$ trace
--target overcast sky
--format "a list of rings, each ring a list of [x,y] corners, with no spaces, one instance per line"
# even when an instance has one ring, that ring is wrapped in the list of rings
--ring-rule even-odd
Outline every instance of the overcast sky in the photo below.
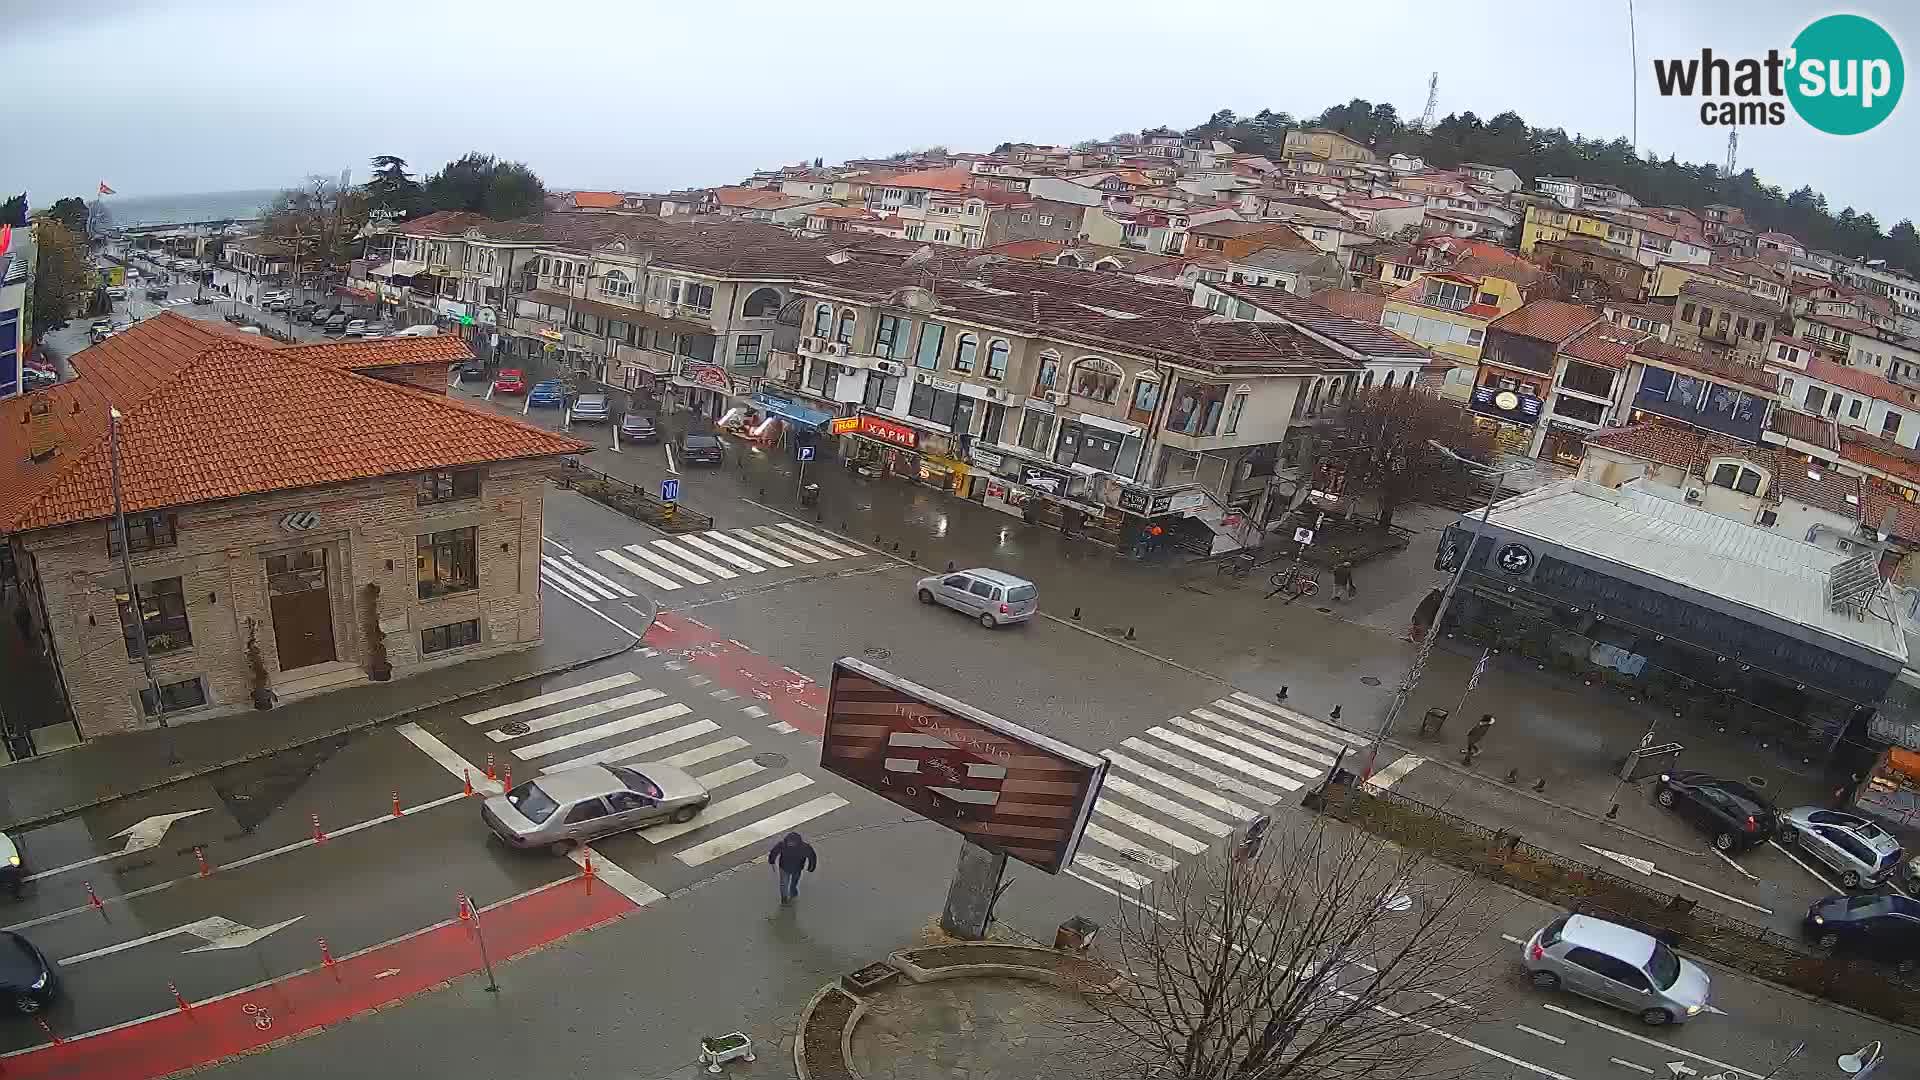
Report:
[[[1248,115],[1263,107],[1304,115],[1356,96],[1394,103],[1405,118],[1421,113],[1429,71],[1440,71],[1440,113],[1470,109],[1485,117],[1513,108],[1530,122],[1599,137],[1631,134],[1630,73],[1640,89],[1640,147],[1687,160],[1723,162],[1726,131],[1700,125],[1696,105],[1657,97],[1648,66],[1652,57],[1762,54],[1829,9],[1778,0],[1639,3],[1639,72],[1631,71],[1626,0],[1421,3],[1143,3],[1034,0],[871,6],[768,2],[613,0],[334,0],[313,6],[229,0],[5,0],[0,62],[12,100],[0,192],[28,189],[35,207],[106,181],[126,196],[284,186],[307,174],[352,168],[360,180],[372,154],[397,153],[422,173],[471,148],[526,161],[552,186],[653,190],[733,182],[753,169],[822,156],[831,161],[935,144],[985,151],[1004,139],[1063,143],[1161,123],[1189,127],[1223,106]],[[1740,162],[1787,189],[1809,182],[1840,206],[1871,210],[1885,226],[1920,213],[1911,194],[1920,134],[1920,100],[1907,100],[1871,134],[1828,138],[1801,124],[1741,130]],[[1849,9],[1878,18],[1913,52],[1920,7],[1886,3]]]

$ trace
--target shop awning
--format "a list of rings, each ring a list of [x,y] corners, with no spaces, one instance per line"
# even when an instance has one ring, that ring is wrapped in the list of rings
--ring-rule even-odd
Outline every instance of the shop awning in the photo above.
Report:
[[[767,412],[813,430],[822,430],[834,417],[832,413],[776,398],[770,398],[757,394],[751,399],[753,403]]]
[[[395,277],[410,278],[414,275],[423,271],[426,264],[405,260],[397,260],[380,265],[369,272],[369,276],[373,277],[390,279]]]

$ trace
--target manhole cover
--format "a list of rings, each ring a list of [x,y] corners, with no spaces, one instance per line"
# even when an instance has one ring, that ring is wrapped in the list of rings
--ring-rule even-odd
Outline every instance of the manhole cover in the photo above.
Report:
[[[756,764],[766,768],[776,768],[785,766],[789,760],[786,754],[775,752],[764,752],[753,756],[752,761]]]
[[[864,655],[871,659],[882,660],[890,658],[892,654],[889,649],[878,647],[869,647],[863,650]]]
[[[530,726],[524,721],[516,720],[503,725],[501,729],[502,733],[511,736],[517,736],[527,734]]]
[[[1767,778],[1755,775],[1751,775],[1746,778],[1748,785],[1756,789],[1765,788],[1768,784]]]
[[[1371,676],[1363,676],[1360,681],[1365,685],[1372,686],[1377,686],[1381,685],[1381,679]]]

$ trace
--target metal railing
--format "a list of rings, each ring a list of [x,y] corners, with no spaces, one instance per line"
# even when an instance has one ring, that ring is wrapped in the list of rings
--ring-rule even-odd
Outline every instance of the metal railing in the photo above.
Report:
[[[672,533],[706,532],[713,527],[713,519],[678,502],[667,502],[644,488],[597,471],[571,459],[560,481],[562,487],[578,491],[585,496],[637,519]]]

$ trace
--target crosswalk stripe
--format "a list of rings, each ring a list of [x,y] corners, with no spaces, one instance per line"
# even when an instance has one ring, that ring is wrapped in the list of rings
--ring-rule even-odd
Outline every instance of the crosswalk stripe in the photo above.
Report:
[[[1335,758],[1317,749],[1275,737],[1273,733],[1246,724],[1203,708],[1194,708],[1191,714],[1222,728],[1256,740],[1261,740],[1262,744],[1290,755],[1296,759],[1313,762],[1330,768],[1335,762]]]
[[[1127,855],[1161,873],[1171,873],[1177,864],[1170,858],[1144,848],[1090,821],[1084,827],[1083,834],[1086,839],[1090,839],[1113,851]]]
[[[590,604],[602,598],[595,595],[588,594],[559,576],[551,568],[543,567],[541,575],[543,581],[566,594],[581,603]]]
[[[1167,722],[1176,726],[1247,754],[1254,758],[1309,779],[1318,779],[1323,770],[1297,761],[1185,717],[1172,717]]]
[[[719,729],[711,720],[701,720],[639,739],[627,742],[543,768],[543,774],[569,768],[626,761],[666,746],[674,745]]]
[[[711,822],[722,820],[811,785],[812,779],[802,773],[789,773],[767,783],[756,786],[740,794],[714,802],[692,820],[682,824],[661,826],[642,831],[640,835],[654,844],[664,842],[704,827]]]
[[[561,561],[605,588],[613,591],[623,598],[631,598],[637,595],[621,584],[592,569],[571,555],[562,555]]]
[[[1284,736],[1322,749],[1337,752],[1347,748],[1346,742],[1279,720],[1257,710],[1251,709],[1228,698],[1223,698],[1211,703],[1214,707],[1227,711]],[[1269,737],[1263,732],[1260,737]]]
[[[776,835],[814,818],[848,805],[847,800],[837,795],[827,794],[775,815],[752,823],[677,853],[675,858],[689,866],[698,866],[743,847]]]
[[[715,544],[701,537],[688,534],[679,537],[680,542],[726,561],[748,573],[762,573],[765,568]]]
[[[1094,813],[1116,822],[1144,835],[1157,839],[1171,847],[1193,854],[1203,854],[1208,848],[1207,844],[1193,839],[1178,831],[1161,825],[1119,804],[1118,800],[1107,798],[1104,794],[1094,805]]]
[[[1163,727],[1150,728],[1147,733],[1167,743],[1213,760],[1229,768],[1287,792],[1296,791],[1303,786],[1300,782],[1261,767],[1220,749]]]
[[[810,543],[799,537],[788,534],[769,526],[755,526],[753,531],[771,541],[790,546],[800,552],[806,553],[827,561],[837,560],[844,557],[841,553]]]
[[[1278,802],[1281,796],[1215,770],[1199,762],[1172,752],[1138,737],[1123,740],[1122,746],[1148,757],[1253,800],[1257,805],[1264,806]]]
[[[1231,695],[1235,699],[1267,711],[1295,725],[1316,731],[1356,746],[1366,745],[1369,739],[1339,727],[1322,722],[1296,710],[1264,701],[1250,694],[1237,691]]]
[[[1076,854],[1074,861],[1075,866],[1119,883],[1135,891],[1143,890],[1152,884],[1151,879],[1134,871],[1083,852]]]
[[[748,741],[735,735],[724,739],[673,755],[662,760],[665,764],[684,769],[707,760],[750,747]]]
[[[1400,779],[1427,759],[1408,753],[1372,775],[1366,782],[1367,786],[1383,790],[1391,787]]]
[[[553,557],[542,555],[543,576],[550,576],[562,579],[572,586],[575,591],[584,593],[597,600],[610,600],[618,598],[618,594],[594,583]]]
[[[751,760],[745,760],[705,773],[696,775],[695,779],[710,790],[718,789],[758,773],[765,771],[765,767]]]
[[[624,570],[665,590],[676,590],[681,588],[681,584],[663,576],[648,568],[626,557],[619,552],[610,549],[597,552],[598,555]]]
[[[718,531],[709,531],[701,534],[702,539],[727,546],[773,566],[784,568],[793,564],[777,556],[748,545],[739,539]]]
[[[1222,811],[1239,820],[1248,820],[1258,815],[1257,811],[1139,762],[1114,750],[1108,750],[1104,754],[1114,767],[1126,771],[1208,807]],[[1110,772],[1106,783],[1110,785],[1118,778]]]
[[[1218,837],[1224,837],[1233,833],[1233,827],[1144,788],[1123,777],[1115,775],[1110,771],[1104,781],[1102,789],[1102,803],[1108,793],[1125,796],[1129,800],[1159,811],[1177,820]],[[1101,803],[1097,801],[1096,810],[1100,809]]]
[[[578,746],[598,741],[690,713],[691,708],[683,704],[676,703],[597,725],[513,750],[514,755],[525,761],[547,756]],[[717,724],[709,729],[717,729]]]
[[[573,686],[561,688],[529,698],[464,715],[465,723],[477,725],[562,702],[639,682],[639,676],[631,672],[622,672],[617,674]]]
[[[812,563],[818,560],[807,554],[763,537],[753,527],[730,530],[731,535],[785,558],[801,563]]]
[[[694,584],[708,584],[712,579],[692,569],[684,567],[645,547],[638,545],[630,545],[625,549],[652,563],[657,567],[669,573],[685,579]]]
[[[835,550],[848,557],[855,557],[867,554],[867,552],[821,533],[805,529],[791,523],[781,522],[778,527],[797,536],[808,540],[819,546]]]
[[[662,539],[651,542],[651,546],[669,554],[682,561],[699,568],[721,579],[731,579],[738,576],[737,572],[701,556],[692,551],[676,545],[668,540]]]
[[[664,691],[649,688],[620,696],[572,708],[537,718],[527,723],[527,730],[518,734],[507,734],[499,730],[491,730],[485,733],[492,741],[503,742],[570,724],[577,721],[605,714],[665,697]]]

